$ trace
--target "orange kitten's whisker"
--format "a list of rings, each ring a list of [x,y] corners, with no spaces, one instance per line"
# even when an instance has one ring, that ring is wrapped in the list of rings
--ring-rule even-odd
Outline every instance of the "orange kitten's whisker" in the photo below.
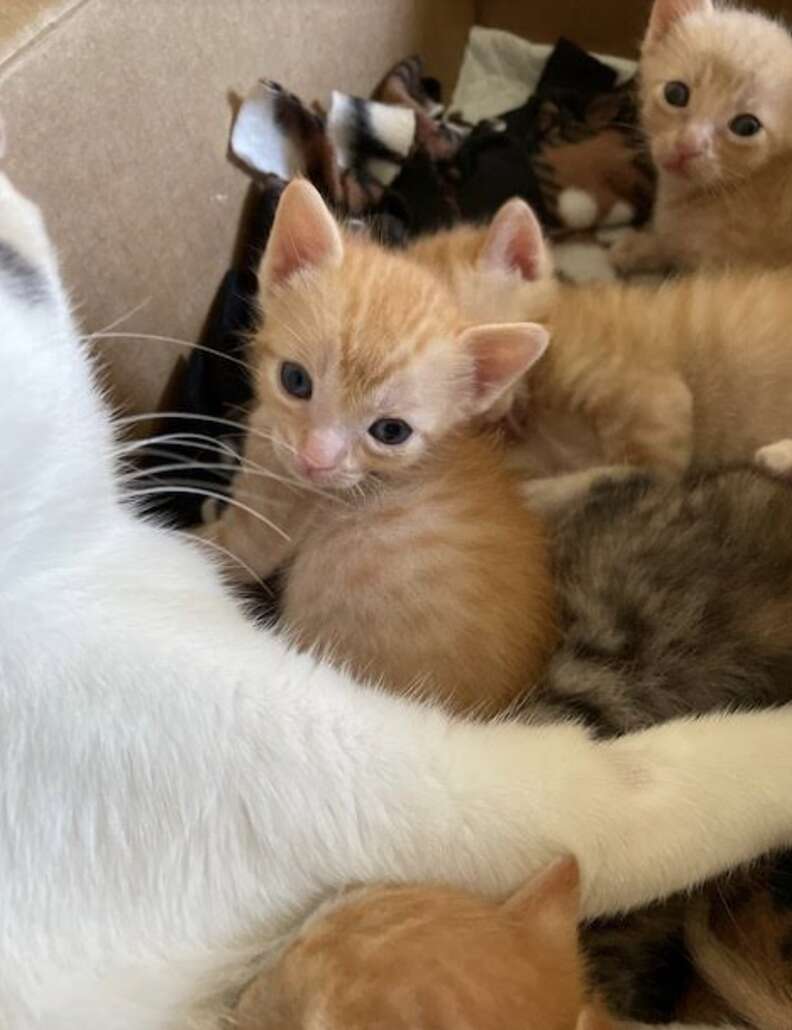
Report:
[[[281,537],[287,542],[291,543],[291,537],[277,525],[253,508],[217,491],[177,485],[173,486],[155,486],[135,491],[125,492],[124,498],[130,500],[142,500],[147,497],[171,493],[180,493],[188,495],[201,496],[221,502],[238,508],[266,526]]]
[[[258,575],[252,568],[237,555],[230,550],[215,541],[200,537],[185,531],[175,530],[176,534],[188,540],[210,548],[233,560],[236,564],[248,573],[256,584],[271,596],[273,596],[273,590]]]
[[[90,335],[90,341],[105,340],[139,340],[149,342],[160,342],[208,353],[241,367],[254,375],[254,370],[247,362],[218,350],[207,346],[173,337],[142,333],[104,332],[98,332]]]
[[[154,479],[151,486],[158,487],[162,486],[167,488],[171,486],[178,487],[189,487],[203,490],[207,488],[207,484],[201,480],[195,479],[191,479],[185,476],[181,478],[172,480],[160,481]],[[261,496],[258,492],[241,490],[235,490],[233,496],[258,500]]]
[[[221,425],[236,429],[242,434],[248,434],[272,443],[274,439],[272,435],[249,426],[243,423],[222,417],[174,411],[162,411],[150,413],[139,413],[115,419],[115,425],[127,426],[146,421],[168,419],[205,422]],[[279,440],[277,444],[294,453],[294,449]]]
[[[204,434],[188,432],[182,432],[158,434],[144,439],[139,439],[125,442],[116,447],[115,452],[116,456],[123,456],[138,451],[147,451],[152,454],[156,452],[156,447],[150,446],[163,442],[186,443],[211,453],[221,451],[236,460],[240,456],[232,445],[221,439]],[[183,452],[180,457],[184,457]]]
[[[172,463],[135,470],[123,476],[123,481],[128,482],[150,477],[154,478],[167,472],[194,470],[212,470],[236,472],[245,469],[250,475],[275,481],[299,491],[309,492],[338,503],[345,503],[341,497],[301,481],[280,475],[252,462],[231,463],[186,461],[176,461]],[[234,496],[241,496],[240,492],[235,489]],[[254,496],[252,492],[248,492],[248,496]]]

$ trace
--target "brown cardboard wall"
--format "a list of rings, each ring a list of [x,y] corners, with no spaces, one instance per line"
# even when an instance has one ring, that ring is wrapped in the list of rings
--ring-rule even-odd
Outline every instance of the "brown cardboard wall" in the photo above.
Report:
[[[475,16],[477,23],[489,27],[507,29],[536,41],[553,43],[560,35],[565,35],[581,45],[599,52],[635,56],[651,7],[651,0],[550,0],[477,0]],[[792,0],[752,0],[751,6],[792,19]]]
[[[473,0],[156,0],[14,0],[5,24],[6,46],[0,45],[0,106],[7,124],[9,174],[42,204],[87,330],[103,327],[147,299],[147,306],[118,328],[194,340],[229,257],[247,177],[226,160],[231,113],[228,91],[244,92],[260,76],[275,78],[306,98],[325,97],[332,88],[366,94],[394,60],[419,50],[450,84],[472,19]],[[118,341],[104,343],[116,395],[135,410],[146,410],[156,402],[176,351],[167,344]],[[35,33],[19,22],[26,12],[34,20]]]

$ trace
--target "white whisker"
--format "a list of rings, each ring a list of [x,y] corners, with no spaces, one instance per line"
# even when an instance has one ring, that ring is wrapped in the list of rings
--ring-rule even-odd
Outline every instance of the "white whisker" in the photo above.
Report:
[[[213,453],[221,451],[235,459],[239,459],[239,454],[232,446],[221,439],[204,434],[187,432],[181,432],[157,434],[147,438],[128,441],[116,447],[115,454],[121,456],[140,450],[150,450],[152,454],[156,450],[150,445],[164,442],[184,442]]]
[[[102,328],[82,338],[89,341],[96,337],[108,332],[132,317],[148,305],[151,301],[150,295],[124,314],[118,317]]]
[[[249,475],[271,480],[300,492],[308,492],[340,504],[347,503],[341,497],[298,480],[283,476],[247,460],[240,463],[201,462],[197,461],[175,461],[169,464],[155,466],[150,468],[138,468],[122,476],[122,480],[126,482],[148,478],[154,478],[165,473],[191,470],[210,470],[238,472],[243,471]],[[246,496],[235,487],[233,491],[234,496]],[[247,496],[255,496],[254,492],[248,492]]]
[[[236,507],[263,524],[280,536],[287,542],[291,543],[291,537],[282,529],[251,507],[226,495],[219,492],[203,488],[175,485],[173,486],[154,486],[136,491],[131,491],[124,494],[125,499],[136,500],[141,500],[149,496],[176,493],[198,496],[202,496]]]
[[[228,361],[244,369],[253,375],[255,371],[252,366],[243,360],[208,346],[167,336],[143,333],[101,332],[91,334],[90,340],[121,339],[168,343],[189,349],[204,352]]]
[[[264,590],[271,596],[273,596],[273,591],[258,575],[252,568],[237,555],[215,541],[200,537],[183,530],[172,530],[175,534],[183,537],[186,539],[211,548],[231,559],[248,573],[256,584]]]
[[[236,421],[216,416],[169,411],[152,413],[141,413],[117,418],[114,424],[123,426],[159,419],[178,419],[208,422],[234,428],[241,432],[264,440],[270,443],[276,442],[273,435]],[[292,453],[296,453],[295,448],[280,439],[277,445]],[[144,441],[141,446],[146,446]]]

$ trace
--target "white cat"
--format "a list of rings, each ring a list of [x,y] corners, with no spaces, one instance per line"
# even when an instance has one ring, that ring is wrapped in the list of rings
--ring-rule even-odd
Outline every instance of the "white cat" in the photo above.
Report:
[[[215,994],[227,968],[280,932],[321,895],[352,881],[433,880],[504,893],[557,853],[574,849],[582,866],[586,915],[632,906],[683,887],[792,838],[792,710],[678,722],[612,743],[594,744],[579,727],[473,726],[359,686],[246,622],[198,546],[139,520],[118,500],[110,425],[81,350],[38,210],[0,176],[0,356],[3,376],[0,406],[0,713],[0,1026],[5,1030],[162,1030],[216,1022]]]

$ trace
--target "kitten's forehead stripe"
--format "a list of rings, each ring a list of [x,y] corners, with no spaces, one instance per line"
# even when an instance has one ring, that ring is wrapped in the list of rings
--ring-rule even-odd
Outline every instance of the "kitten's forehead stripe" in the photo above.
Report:
[[[4,241],[0,240],[0,277],[25,299],[36,302],[46,299],[48,292],[46,279],[39,270],[32,265],[17,251]]]
[[[447,336],[455,330],[458,318],[456,309],[442,285],[426,270],[405,261],[397,254],[385,254],[354,242],[347,249],[344,286],[347,290],[341,323],[344,328],[341,340],[341,375],[346,388],[352,394],[369,393],[381,386],[419,355],[436,339]]]

